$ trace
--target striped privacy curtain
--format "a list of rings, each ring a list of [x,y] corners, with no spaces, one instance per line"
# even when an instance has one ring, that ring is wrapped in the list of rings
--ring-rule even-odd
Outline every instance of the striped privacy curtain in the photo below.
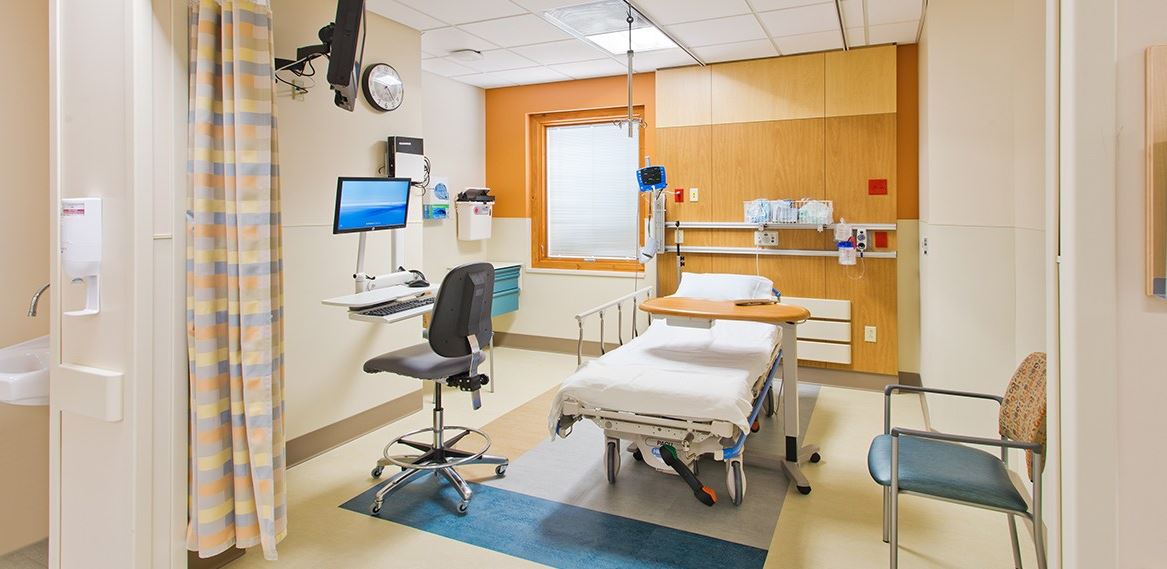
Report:
[[[233,547],[244,548],[260,545],[266,558],[276,559],[276,544],[286,535],[282,264],[278,162],[273,77],[271,11],[265,0],[190,0],[189,175],[187,229],[187,328],[190,392],[190,462],[188,548],[207,558]]]

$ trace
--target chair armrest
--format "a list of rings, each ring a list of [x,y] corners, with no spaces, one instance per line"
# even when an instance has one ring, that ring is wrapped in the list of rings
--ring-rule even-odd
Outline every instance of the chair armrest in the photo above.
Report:
[[[999,405],[1003,404],[1003,397],[995,395],[961,391],[896,384],[885,385],[884,392],[885,401],[884,404],[884,434],[890,434],[891,430],[890,422],[891,402],[891,395],[898,391],[917,393],[929,393],[959,397],[980,399],[996,401]]]
[[[893,437],[906,436],[960,443],[966,443],[979,445],[1028,450],[1040,454],[1042,450],[1042,445],[1037,443],[1004,439],[996,439],[931,431],[895,427],[889,432]]]

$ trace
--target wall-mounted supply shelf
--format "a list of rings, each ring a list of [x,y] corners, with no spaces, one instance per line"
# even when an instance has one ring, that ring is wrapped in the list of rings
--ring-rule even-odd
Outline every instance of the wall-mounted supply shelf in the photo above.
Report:
[[[744,247],[721,247],[699,246],[687,246],[681,244],[681,254],[703,254],[751,255],[793,256],[812,257],[838,257],[839,253],[835,250],[805,250],[783,249],[768,249]],[[898,256],[895,251],[870,251],[863,254],[863,258],[894,259]],[[669,244],[663,254],[675,254],[676,244]]]
[[[835,224],[825,225],[780,223],[776,222],[768,223],[724,222],[704,222],[666,221],[666,229],[672,230],[679,229],[728,229],[751,230],[781,230],[785,229],[804,230],[823,230],[833,228]],[[864,223],[848,223],[853,229],[865,229],[871,231],[895,231],[897,228],[896,224]]]

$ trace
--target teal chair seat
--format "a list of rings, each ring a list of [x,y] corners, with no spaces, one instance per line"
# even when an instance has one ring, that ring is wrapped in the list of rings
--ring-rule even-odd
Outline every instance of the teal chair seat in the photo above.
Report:
[[[899,486],[901,490],[1016,512],[1025,513],[1028,509],[1028,504],[1015,487],[1003,462],[997,457],[987,452],[965,445],[901,435],[899,453]],[[891,486],[892,435],[885,434],[874,438],[869,450],[868,463],[871,476],[880,485]]]

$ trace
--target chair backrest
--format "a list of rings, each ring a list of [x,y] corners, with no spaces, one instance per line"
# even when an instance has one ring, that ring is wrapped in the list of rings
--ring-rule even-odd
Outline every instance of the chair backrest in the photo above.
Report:
[[[1016,370],[1007,388],[999,416],[999,432],[1001,436],[1014,440],[1036,443],[1044,445],[1046,441],[1046,394],[1047,362],[1046,353],[1035,352],[1028,355]],[[1027,458],[1031,464],[1032,456],[1027,452]]]
[[[490,341],[493,333],[491,316],[495,273],[493,266],[488,263],[468,263],[455,268],[446,275],[440,287],[429,327],[429,343],[434,352],[445,357],[462,357],[472,354],[467,337],[476,336],[480,347],[486,346]]]

